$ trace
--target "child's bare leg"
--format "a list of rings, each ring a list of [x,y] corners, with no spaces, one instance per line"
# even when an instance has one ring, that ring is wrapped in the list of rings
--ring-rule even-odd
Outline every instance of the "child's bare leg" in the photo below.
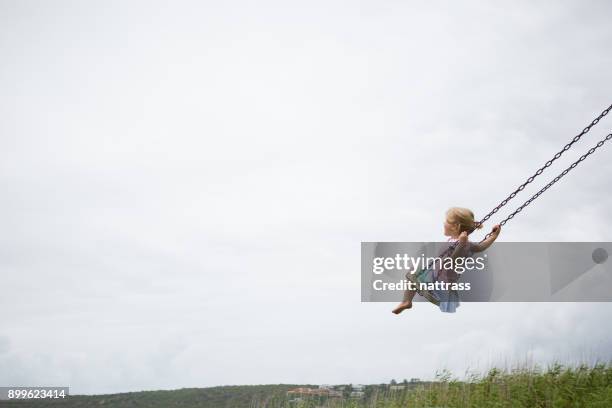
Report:
[[[404,297],[402,302],[392,311],[394,314],[398,314],[407,309],[410,309],[412,306],[412,300],[417,292],[414,290],[406,290],[404,293]]]

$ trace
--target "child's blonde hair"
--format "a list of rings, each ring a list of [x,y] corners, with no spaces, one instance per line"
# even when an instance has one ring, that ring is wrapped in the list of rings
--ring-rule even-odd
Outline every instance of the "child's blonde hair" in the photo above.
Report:
[[[453,207],[446,211],[447,222],[454,224],[458,224],[460,228],[460,233],[465,231],[469,233],[473,232],[476,229],[482,228],[482,226],[479,222],[475,221],[474,215],[472,211],[466,208],[457,207]]]

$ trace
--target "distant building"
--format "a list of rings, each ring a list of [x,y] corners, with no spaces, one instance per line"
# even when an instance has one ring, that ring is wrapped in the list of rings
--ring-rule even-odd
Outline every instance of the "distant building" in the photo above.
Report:
[[[410,381],[410,383],[419,383],[422,381],[418,378],[411,378]]]
[[[355,385],[352,386],[353,391],[363,391],[365,389],[365,385],[359,384]]]
[[[407,387],[404,385],[391,385],[390,388],[391,391],[398,391],[403,390]]]
[[[294,397],[296,398],[292,398],[287,402],[292,403],[299,403],[303,401],[303,398],[299,397]]]
[[[342,392],[324,388],[316,388],[300,387],[288,391],[287,394],[290,397],[319,396],[317,397],[342,397]]]
[[[365,395],[366,394],[362,391],[352,391],[350,395],[351,398],[363,398]]]

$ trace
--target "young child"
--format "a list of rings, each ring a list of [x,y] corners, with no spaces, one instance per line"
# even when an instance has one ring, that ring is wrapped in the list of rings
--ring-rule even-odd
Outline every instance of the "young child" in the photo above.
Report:
[[[444,224],[444,235],[449,237],[449,246],[457,243],[450,257],[470,257],[473,253],[485,251],[497,238],[501,230],[501,225],[495,225],[489,237],[480,243],[475,243],[468,241],[468,234],[483,226],[476,222],[472,211],[466,208],[452,207],[446,213],[446,218]],[[459,275],[452,269],[439,269],[430,268],[407,274],[406,277],[417,284],[439,281],[448,282],[457,282]],[[459,297],[457,291],[446,290],[448,291],[419,291],[423,296],[433,303],[437,304],[443,312],[453,313],[459,305]],[[391,312],[398,314],[412,307],[412,301],[417,291],[413,290],[405,290],[403,301]]]

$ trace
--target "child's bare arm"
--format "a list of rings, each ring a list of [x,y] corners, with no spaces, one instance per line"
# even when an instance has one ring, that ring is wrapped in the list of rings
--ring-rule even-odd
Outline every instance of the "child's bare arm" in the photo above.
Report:
[[[493,227],[491,235],[485,239],[485,240],[480,243],[477,243],[473,244],[473,251],[476,252],[480,252],[484,251],[490,247],[497,238],[498,237],[501,230],[501,226],[498,224]]]

